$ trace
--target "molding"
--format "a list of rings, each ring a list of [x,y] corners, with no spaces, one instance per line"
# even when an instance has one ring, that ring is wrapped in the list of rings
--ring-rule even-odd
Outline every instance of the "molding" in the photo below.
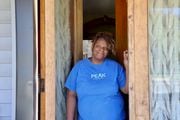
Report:
[[[12,29],[11,27],[12,31],[11,29],[12,33],[12,108],[11,119],[14,120],[16,119],[16,22],[15,7],[15,0],[11,0],[11,21],[12,25],[11,23]]]

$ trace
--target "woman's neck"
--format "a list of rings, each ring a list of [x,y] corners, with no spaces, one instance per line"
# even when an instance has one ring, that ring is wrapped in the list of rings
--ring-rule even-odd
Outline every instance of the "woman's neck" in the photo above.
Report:
[[[90,59],[92,63],[96,64],[100,64],[105,60],[103,59],[104,60],[99,60],[92,57]]]

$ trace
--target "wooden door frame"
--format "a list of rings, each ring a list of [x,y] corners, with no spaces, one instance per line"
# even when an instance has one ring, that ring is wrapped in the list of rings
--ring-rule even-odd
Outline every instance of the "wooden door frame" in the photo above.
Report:
[[[56,94],[55,83],[56,76],[55,71],[55,62],[56,64],[55,57],[55,0],[40,0],[39,2],[40,12],[39,25],[40,47],[39,45],[40,53],[40,79],[43,80],[44,80],[45,87],[45,91],[40,93],[40,120],[55,120],[55,92]]]
[[[148,25],[147,22],[148,12],[147,5],[148,1],[140,0],[127,0],[128,6],[128,50],[130,51],[129,60],[129,103],[130,113],[129,111],[130,120],[150,120],[149,97],[149,78],[148,73],[149,68],[148,63],[148,33],[147,29]],[[55,120],[55,23],[54,25],[55,19],[55,14],[54,10],[55,4],[55,0],[45,0],[44,17],[44,23],[39,23],[44,25],[44,44],[45,54],[44,52],[45,58],[45,94],[46,92],[45,99],[45,120]],[[74,61],[76,61],[82,57],[82,23],[83,25],[82,14],[83,9],[82,4],[83,0],[73,0],[74,4],[73,3],[74,9],[74,22],[73,27],[74,27],[73,31],[74,37],[71,39],[74,39]]]
[[[148,19],[147,21],[148,15],[148,1],[140,0],[127,0],[128,4],[128,48],[130,52],[129,57],[129,106],[130,120],[149,120],[150,118],[150,109],[149,104],[150,106],[149,91],[149,78],[148,74],[149,74],[148,58],[149,54],[148,45],[148,30],[147,32],[148,26]]]
[[[72,39],[74,44],[73,48],[74,48],[73,52],[73,56],[74,60],[73,58],[74,63],[76,62],[83,57],[82,43],[83,37],[83,0],[73,0],[73,7],[74,9],[73,16],[72,16],[74,20],[73,27],[74,31],[73,29],[73,33],[74,37]]]

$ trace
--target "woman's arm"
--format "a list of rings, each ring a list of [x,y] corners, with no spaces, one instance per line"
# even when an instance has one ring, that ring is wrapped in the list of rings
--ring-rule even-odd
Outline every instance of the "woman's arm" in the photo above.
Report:
[[[126,83],[125,87],[121,89],[122,92],[126,94],[128,94],[129,90],[129,64],[128,55],[128,51],[126,51],[128,50],[124,51],[123,55],[124,59],[124,66],[126,70]]]
[[[126,82],[125,87],[121,88],[121,90],[124,94],[128,94],[129,92],[129,82],[128,73],[128,69],[126,69]]]
[[[75,114],[76,100],[76,93],[72,91],[68,90],[67,95],[67,120],[74,120]]]

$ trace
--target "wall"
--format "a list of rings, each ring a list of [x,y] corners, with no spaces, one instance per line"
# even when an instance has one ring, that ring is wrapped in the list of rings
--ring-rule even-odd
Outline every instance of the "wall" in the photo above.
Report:
[[[15,0],[0,0],[0,44],[0,120],[15,120],[15,95],[16,89],[15,91],[16,79],[15,73],[16,71],[15,67],[16,65],[16,59],[15,36],[15,20],[14,15],[15,11],[14,7],[16,6],[14,4]]]

